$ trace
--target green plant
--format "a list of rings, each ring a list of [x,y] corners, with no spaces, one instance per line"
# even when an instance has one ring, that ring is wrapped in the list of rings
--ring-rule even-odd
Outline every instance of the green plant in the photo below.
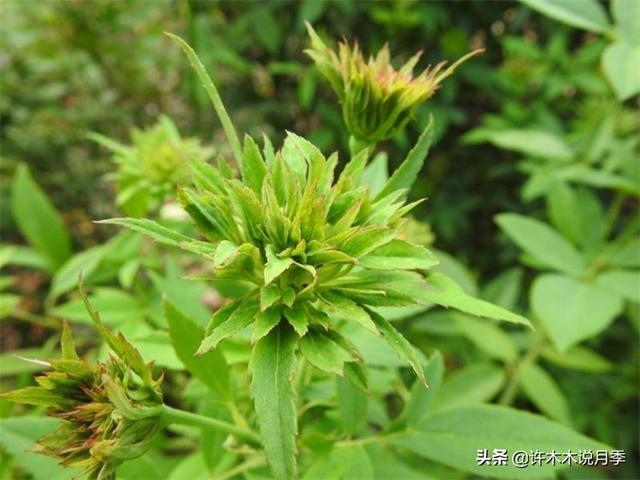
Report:
[[[159,203],[178,197],[187,214],[147,211],[149,218],[112,219],[133,229],[102,241],[114,228],[102,226],[81,242],[68,206],[36,168],[19,167],[11,185],[15,234],[10,230],[1,251],[0,311],[9,318],[3,320],[2,389],[20,388],[59,377],[61,363],[48,361],[59,340],[69,352],[69,321],[86,369],[94,371],[118,364],[116,379],[134,408],[100,397],[117,424],[140,425],[140,434],[124,438],[96,419],[101,435],[131,447],[128,460],[80,448],[77,454],[118,479],[247,478],[299,477],[328,479],[504,477],[514,478],[637,477],[633,456],[621,465],[582,467],[574,461],[527,467],[478,465],[476,453],[496,449],[557,452],[636,448],[628,425],[635,425],[637,351],[630,340],[639,326],[634,291],[637,242],[633,130],[631,109],[612,100],[595,62],[606,42],[585,40],[569,29],[559,30],[520,5],[469,5],[463,14],[445,4],[406,1],[364,4],[309,2],[290,8],[278,3],[253,5],[180,2],[170,11],[215,77],[214,87],[190,50],[182,45],[199,72],[182,79],[182,66],[165,44],[147,36],[151,66],[161,57],[169,76],[158,105],[191,134],[212,132],[203,100],[210,94],[228,137],[227,146],[212,138],[219,162],[189,160],[184,178],[164,178]],[[317,88],[318,70],[297,61],[304,19],[314,17],[323,33],[347,30],[372,48],[393,37],[393,49],[400,59],[413,55],[401,46],[428,42],[428,61],[463,56],[471,44],[488,46],[486,55],[464,66],[394,137],[380,144],[351,140],[351,156],[324,155],[328,148],[346,147],[347,134],[330,92]],[[7,404],[0,398],[0,476],[15,478],[68,478],[74,474],[28,448],[36,439],[68,424],[47,416],[43,406],[24,407]],[[329,236],[351,210],[353,222],[348,228],[371,252],[348,256],[349,240]],[[473,146],[458,146],[459,129],[494,107],[497,114],[485,116]],[[562,331],[557,305],[577,306],[585,321]],[[430,197],[413,210],[416,219],[433,219],[437,241],[426,224],[398,213],[414,204],[412,195]],[[152,408],[153,430],[124,416],[143,406]],[[107,7],[101,28],[126,20],[139,27],[140,21]],[[429,383],[429,389],[387,341],[379,324]],[[384,220],[375,228],[394,239],[372,248],[372,218]],[[487,221],[494,212],[518,211],[497,216],[500,228],[522,248],[523,255]],[[116,48],[90,45],[100,58],[128,59]],[[336,175],[321,195],[311,173],[328,176],[334,163]],[[251,133],[241,144],[216,88],[233,112],[235,126]],[[126,99],[155,106],[155,88]],[[362,277],[394,280],[376,286],[344,284]],[[115,355],[107,360],[110,329],[119,333]],[[51,229],[62,241],[45,243],[37,232]],[[117,138],[122,133],[87,122],[85,126]],[[416,131],[423,131],[410,155],[402,155]],[[189,96],[189,110],[181,109],[178,83]],[[151,389],[130,367],[153,374]],[[312,246],[332,255],[333,263],[321,262]],[[75,294],[81,270],[89,293]],[[59,402],[49,412],[75,419]],[[512,186],[527,178],[521,202]],[[63,215],[58,214],[40,188],[44,184]],[[77,44],[77,31],[64,29],[66,42]],[[522,329],[523,316],[530,318],[537,330]],[[267,135],[259,148],[254,139],[263,127]],[[76,14],[92,12],[75,3],[69,11]],[[132,115],[122,126],[145,124]],[[291,187],[282,203],[277,186]],[[457,245],[455,257],[437,249]],[[424,160],[432,135],[437,148]],[[293,123],[297,135],[281,133]],[[101,212],[118,211],[104,201]],[[114,62],[114,76],[126,78]],[[135,11],[159,12],[152,5]],[[384,209],[379,201],[396,197]],[[88,391],[102,390],[101,379]],[[50,26],[41,35],[57,36]],[[512,149],[523,158],[493,147]],[[158,81],[152,70],[146,81]]]
[[[337,155],[327,160],[315,146],[291,133],[280,150],[275,153],[267,139],[262,154],[253,139],[247,136],[241,151],[237,135],[212,81],[192,49],[178,37],[172,36],[182,47],[204,85],[221,120],[242,175],[242,182],[234,179],[226,163],[220,163],[217,170],[198,160],[190,161],[194,188],[180,187],[178,198],[207,242],[190,238],[146,219],[111,219],[102,223],[116,223],[146,234],[158,241],[196,253],[214,263],[211,279],[233,280],[248,286],[243,297],[223,307],[212,318],[196,355],[208,353],[222,341],[253,324],[250,369],[252,378],[251,389],[269,463],[276,478],[296,477],[295,445],[296,415],[293,402],[296,394],[291,384],[298,350],[304,359],[319,369],[346,377],[359,388],[367,390],[366,372],[359,366],[362,356],[337,329],[340,321],[355,321],[376,335],[382,335],[426,385],[421,363],[411,344],[373,307],[404,307],[433,302],[519,323],[529,323],[523,318],[481,301],[466,298],[452,280],[440,274],[426,278],[412,271],[427,270],[438,262],[426,248],[398,239],[398,224],[415,203],[405,205],[404,198],[430,146],[431,125],[426,129],[407,158],[374,198],[359,182],[369,154],[368,147],[355,154],[334,183]]]
[[[640,61],[640,24],[637,19],[640,14],[640,8],[637,3],[623,0],[613,0],[610,4],[610,12],[614,22],[611,22],[601,4],[592,0],[571,4],[554,0],[522,0],[526,5],[564,23],[593,32],[604,35],[610,42],[602,54],[601,61],[602,68],[615,93],[619,100],[626,100],[640,93],[640,81],[637,76],[635,67]]]
[[[37,443],[39,452],[58,459],[63,466],[77,470],[87,478],[105,480],[115,478],[116,471],[122,462],[140,457],[150,448],[153,437],[161,428],[173,423],[201,426],[206,429],[223,430],[255,443],[257,436],[250,431],[163,405],[161,389],[162,377],[154,380],[151,363],[145,363],[141,355],[122,334],[115,335],[103,324],[98,313],[89,302],[81,286],[83,302],[101,336],[113,352],[106,363],[91,364],[79,358],[68,323],[63,324],[61,340],[62,359],[50,359],[46,364],[50,370],[35,379],[39,385],[9,392],[1,397],[14,402],[45,407],[49,416],[60,419],[58,429],[40,438]]]

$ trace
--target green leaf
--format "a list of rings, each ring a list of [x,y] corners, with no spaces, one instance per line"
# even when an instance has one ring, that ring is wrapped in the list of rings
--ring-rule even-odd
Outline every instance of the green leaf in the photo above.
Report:
[[[300,343],[300,351],[309,362],[316,367],[327,372],[336,374],[342,376],[344,371],[344,363],[357,360],[351,353],[333,340],[320,329],[314,328],[301,338]]]
[[[609,20],[605,11],[597,0],[521,0],[524,4],[556,20],[567,24],[571,26],[588,30],[599,33],[608,32],[610,28]]]
[[[542,352],[542,357],[549,362],[564,368],[596,373],[601,373],[611,371],[614,365],[608,360],[592,350],[582,346],[576,345],[563,352],[561,352],[552,347],[546,347]]]
[[[187,478],[190,480],[208,480],[212,477],[209,472],[202,452],[198,451],[197,453],[192,454],[181,460],[176,465],[171,472],[167,480],[183,480]]]
[[[300,337],[304,336],[307,332],[309,320],[307,317],[307,314],[302,305],[298,304],[290,308],[285,308],[284,313],[287,320],[297,333]]]
[[[19,295],[10,293],[0,293],[0,319],[6,318],[12,316],[13,314],[18,308],[23,298]]]
[[[596,279],[596,284],[615,293],[615,294],[623,296],[626,300],[637,303],[640,303],[640,271],[618,270],[610,270],[600,274]]]
[[[240,303],[224,321],[213,328],[202,341],[195,355],[202,355],[211,350],[216,348],[219,342],[237,333],[247,327],[255,318],[259,311],[259,303],[257,299],[253,298],[245,298]]]
[[[415,349],[402,334],[396,330],[392,324],[380,315],[370,310],[368,312],[384,338],[402,359],[410,365],[421,382],[427,387],[427,382],[424,375],[421,362]]]
[[[513,150],[526,156],[538,158],[553,159],[568,161],[574,157],[574,153],[564,140],[556,135],[542,130],[530,129],[505,129],[501,130],[487,129],[477,129],[465,136],[466,143],[473,143],[488,142],[502,149]]]
[[[376,201],[388,195],[397,190],[406,189],[410,189],[416,179],[418,174],[421,170],[433,140],[434,126],[432,117],[430,117],[429,122],[418,139],[415,145],[410,151],[403,163],[396,169],[391,177],[380,192],[375,198]]]
[[[25,164],[18,164],[11,186],[11,194],[10,205],[13,218],[20,231],[31,245],[48,259],[49,263],[53,270],[59,268],[71,254],[71,239],[53,205],[34,180]]]
[[[496,215],[496,222],[500,227],[519,247],[532,256],[543,265],[571,275],[579,276],[583,273],[586,267],[584,259],[576,249],[556,231],[546,224],[532,218],[512,213]]]
[[[109,346],[113,352],[131,368],[136,374],[142,378],[146,385],[151,385],[153,382],[151,368],[145,364],[143,358],[139,352],[121,333],[115,334],[104,324],[99,313],[93,304],[92,305],[81,281],[79,287],[79,292],[85,307],[90,316],[93,323],[103,339]]]
[[[189,242],[193,240],[185,235],[165,227],[154,221],[146,219],[124,218],[113,218],[99,221],[95,223],[104,224],[112,224],[119,225],[144,234],[161,243],[178,247],[181,247],[181,242]]]
[[[260,310],[263,311],[272,306],[275,302],[281,298],[281,293],[279,288],[275,285],[268,285],[260,288]]]
[[[169,327],[170,338],[177,355],[188,371],[223,398],[230,399],[231,395],[229,380],[229,370],[223,355],[219,350],[210,351],[200,356],[194,356],[204,336],[204,330],[190,318],[183,314],[169,299],[164,298],[164,311]]]
[[[640,93],[640,77],[637,72],[638,64],[640,64],[640,45],[632,45],[624,41],[613,43],[606,48],[601,58],[602,68],[614,91],[619,100],[624,101]]]
[[[603,170],[599,170],[578,164],[573,164],[559,171],[558,175],[567,180],[583,183],[590,186],[598,188],[608,188],[616,190],[636,196],[640,196],[640,185],[636,182],[622,176],[611,173]]]
[[[369,152],[369,148],[364,148],[354,155],[345,166],[339,178],[339,183],[342,184],[348,181],[348,185],[354,186],[359,184],[361,177],[368,159]]]
[[[464,336],[476,346],[480,350],[484,352],[493,358],[507,362],[512,362],[518,357],[518,350],[510,336],[490,321],[475,318],[465,315],[452,313],[458,332]]]
[[[153,359],[154,365],[168,369],[175,370],[184,370],[184,365],[178,357],[172,344],[169,332],[162,330],[156,330],[150,329],[147,331],[132,333],[126,332],[126,326],[124,325],[120,328],[127,333],[127,337],[135,347],[143,358]]]
[[[440,411],[424,420],[417,431],[389,439],[393,445],[404,447],[424,457],[482,477],[489,476],[512,479],[526,478],[535,479],[554,477],[553,470],[563,467],[545,463],[534,468],[518,468],[510,462],[505,466],[497,467],[477,464],[476,457],[477,449],[487,449],[489,457],[494,449],[507,449],[510,455],[519,450],[539,450],[545,452],[560,452],[586,450],[609,450],[607,446],[580,434],[565,426],[546,419],[546,418],[510,408],[492,405],[470,405]]]
[[[504,384],[506,378],[504,369],[493,363],[475,363],[457,370],[446,379],[437,396],[433,408],[435,410],[441,410],[479,402],[486,402],[492,399],[499,393]]]
[[[362,392],[367,393],[368,391],[369,380],[367,371],[365,367],[360,363],[356,362],[347,362],[344,366],[344,377],[355,387],[361,390]]]
[[[282,319],[282,308],[274,307],[258,313],[256,317],[252,333],[251,341],[254,343],[269,333]]]
[[[73,338],[71,329],[67,321],[63,321],[63,328],[61,336],[61,348],[62,358],[66,360],[79,360],[75,345]]]
[[[569,409],[566,399],[560,388],[553,378],[540,366],[533,363],[526,363],[520,366],[519,375],[519,384],[526,395],[540,411],[546,414],[551,418],[567,425],[571,425]]]
[[[33,387],[27,387],[2,394],[1,398],[12,402],[30,405],[49,407],[63,403],[60,394],[40,387]]]
[[[561,351],[565,351],[571,346],[581,341],[596,335],[606,328],[622,310],[623,303],[620,297],[601,287],[583,283],[561,275],[547,274],[539,277],[534,281],[531,291],[531,307],[534,313],[544,326],[553,342]]]
[[[89,278],[110,250],[107,245],[100,245],[88,249],[73,256],[64,263],[54,276],[52,280],[52,284],[48,295],[52,299],[71,290],[77,286],[80,273],[85,279]]]
[[[337,404],[340,422],[343,431],[352,436],[358,432],[365,424],[367,419],[367,404],[368,402],[366,394],[360,389],[356,388],[351,382],[345,379],[336,377],[337,393]]]
[[[612,0],[610,9],[616,24],[615,26],[616,32],[621,36],[623,40],[633,45],[640,45],[640,3],[632,0]]]
[[[331,317],[335,319],[342,319],[348,321],[354,321],[358,323],[368,330],[377,335],[379,333],[375,323],[367,312],[353,301],[337,293],[329,291],[324,293],[322,297],[322,301],[318,303],[317,307]]]
[[[211,312],[202,302],[202,298],[206,295],[207,285],[203,282],[183,278],[186,273],[171,259],[167,259],[164,275],[160,275],[152,270],[147,270],[146,273],[150,278],[157,291],[162,292],[172,304],[178,306],[181,313],[190,319],[196,322],[200,327],[205,327],[211,319]]]
[[[514,310],[519,299],[522,287],[523,271],[520,267],[514,267],[503,272],[489,282],[484,288],[482,293],[482,297],[489,302],[509,310]]]
[[[10,377],[20,375],[26,373],[30,374],[34,372],[39,372],[48,368],[46,359],[50,358],[53,353],[51,350],[53,346],[45,345],[44,347],[36,348],[31,348],[11,350],[7,352],[0,354],[0,364],[2,367],[0,370],[0,377]],[[24,359],[30,359],[35,360],[38,362],[34,362]]]
[[[243,159],[241,145],[237,134],[220,96],[215,86],[195,52],[183,39],[171,33],[165,32],[166,35],[179,44],[197,75],[206,91],[222,124],[226,136],[238,166],[242,167]]]
[[[371,460],[374,470],[374,474],[373,478],[389,480],[395,479],[400,480],[436,480],[438,477],[428,474],[424,465],[420,465],[420,467],[414,468],[400,459],[396,454],[392,453],[390,449],[385,446],[371,444],[366,446],[367,451]]]
[[[419,380],[415,381],[411,389],[410,396],[403,413],[409,424],[413,426],[418,425],[423,418],[430,413],[435,400],[440,390],[444,375],[444,361],[439,351],[435,351],[426,366],[425,371],[425,377],[429,379],[429,387],[427,390]]]
[[[554,226],[567,238],[577,245],[581,244],[582,230],[582,217],[580,210],[581,204],[573,190],[565,182],[554,182],[547,194],[547,208],[549,216]]]
[[[434,272],[439,272],[449,277],[463,289],[468,294],[472,296],[479,296],[479,291],[477,283],[474,275],[462,262],[451,255],[443,251],[432,248],[430,250],[434,253],[439,261],[438,265],[433,268]]]
[[[386,152],[380,152],[375,155],[373,159],[365,168],[359,183],[369,188],[370,196],[375,198],[384,187],[389,178],[388,169],[388,157]]]
[[[295,358],[296,336],[288,325],[282,322],[279,326],[257,342],[254,347],[249,365],[249,369],[252,377],[251,386],[251,394],[254,400],[257,418],[271,471],[275,480],[289,480],[296,477],[296,450],[297,416],[295,405],[295,394],[291,382]]]
[[[143,478],[153,478],[156,480],[167,480],[170,474],[169,470],[174,463],[173,459],[163,457],[159,451],[152,449],[143,455],[134,459],[123,462],[116,470],[115,477],[118,480],[140,480]],[[198,476],[189,476],[189,480],[198,480]]]
[[[626,268],[633,267],[640,267],[640,238],[632,238],[625,242],[616,242],[615,246],[611,246],[611,251],[606,258],[607,263],[613,266]]]
[[[360,264],[366,268],[375,269],[393,270],[398,269],[427,269],[439,263],[436,257],[428,250],[421,246],[415,245],[400,239],[395,239],[384,245],[375,249],[360,259]]]
[[[374,480],[374,472],[370,457],[365,449],[362,445],[350,445],[332,449],[330,453],[317,459],[311,466],[304,476],[304,480]]]
[[[254,192],[258,195],[262,195],[262,185],[264,177],[266,173],[266,167],[259,148],[255,142],[250,136],[246,135],[244,143],[244,161],[242,167],[242,173],[244,182],[251,187]]]
[[[77,478],[80,472],[76,469],[61,467],[55,459],[33,452],[34,443],[39,438],[55,430],[59,421],[50,417],[22,416],[21,417],[0,418],[0,446],[7,452],[14,456],[18,464],[37,479],[58,480]]]
[[[353,235],[352,235],[339,246],[341,251],[354,258],[359,258],[364,256],[376,249],[388,243],[394,239],[398,232],[387,228],[374,226],[360,229]]]
[[[103,287],[105,288],[96,288],[90,297],[90,301],[100,313],[102,318],[105,323],[111,326],[115,326],[127,322],[138,322],[142,320],[145,314],[143,307],[137,299],[124,291],[117,289]],[[72,321],[83,323],[91,323],[92,319],[82,300],[77,298],[53,308],[50,312],[54,316],[62,318],[66,318]]]
[[[31,248],[13,245],[0,245],[0,268],[6,265],[14,265],[37,269],[47,272],[52,271],[52,267],[47,258],[36,250]]]
[[[267,246],[266,250],[267,262],[264,269],[265,286],[270,284],[273,280],[279,276],[294,263],[293,259],[289,257],[281,258],[276,255],[273,250],[273,247]]]
[[[451,279],[440,273],[433,273],[428,277],[427,282],[432,288],[426,288],[418,292],[420,299],[447,307],[451,307],[461,311],[475,316],[484,317],[525,325],[531,327],[530,322],[525,318],[495,305],[468,295]]]

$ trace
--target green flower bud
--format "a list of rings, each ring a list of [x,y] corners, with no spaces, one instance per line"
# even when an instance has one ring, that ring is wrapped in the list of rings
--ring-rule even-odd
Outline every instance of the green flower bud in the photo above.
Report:
[[[183,139],[173,122],[167,116],[161,116],[158,122],[151,127],[143,130],[134,128],[131,133],[132,145],[123,145],[97,134],[89,135],[92,139],[113,151],[113,160],[119,169],[111,178],[117,182],[118,195],[116,201],[126,214],[134,216],[142,216],[160,207],[167,198],[175,194],[176,185],[185,181],[188,177],[187,160],[192,158],[206,160],[212,156],[213,150],[202,145],[198,139],[192,138]]]
[[[88,479],[115,479],[115,471],[123,461],[135,458],[146,452],[155,433],[161,428],[162,396],[160,389],[161,379],[152,379],[151,364],[145,364],[137,350],[121,335],[116,336],[102,324],[95,310],[87,303],[88,308],[101,333],[114,352],[105,363],[90,364],[78,357],[68,325],[65,321],[62,337],[63,358],[47,361],[50,369],[36,379],[38,386],[25,388],[2,395],[6,399],[16,402],[46,407],[48,415],[61,420],[57,430],[40,438],[37,443],[39,452],[59,459],[63,466],[79,468]]]
[[[391,64],[388,45],[384,46],[375,57],[371,56],[367,62],[356,43],[352,48],[345,42],[341,42],[337,53],[327,47],[308,22],[307,27],[311,40],[311,48],[305,51],[314,61],[319,70],[327,79],[340,100],[344,122],[351,135],[360,142],[374,143],[390,138],[410,121],[418,107],[432,96],[445,78],[449,77],[460,64],[484,50],[478,49],[464,56],[451,66],[445,69],[446,62],[442,62],[433,67],[428,67],[415,77],[412,72],[420,57],[422,52],[416,54],[397,71]]]
[[[241,166],[241,179],[233,178],[226,168],[214,168],[205,162],[191,161],[192,185],[179,187],[179,200],[206,241],[190,238],[167,229],[149,220],[133,219],[113,219],[105,222],[120,224],[150,235],[157,240],[197,253],[212,262],[212,272],[204,279],[236,281],[246,285],[247,294],[216,311],[197,354],[203,354],[214,348],[223,340],[253,324],[252,341],[257,342],[281,324],[293,329],[301,342],[301,351],[310,362],[319,368],[347,375],[362,358],[340,334],[338,327],[343,320],[354,321],[375,334],[391,333],[391,326],[374,311],[377,306],[403,307],[421,303],[420,294],[427,286],[421,271],[438,264],[436,258],[425,248],[402,238],[405,215],[421,201],[406,204],[406,191],[416,175],[410,174],[423,159],[412,153],[376,196],[360,181],[370,152],[367,148],[354,155],[338,176],[335,171],[338,162],[337,153],[328,157],[302,137],[289,133],[281,150],[275,152],[267,139],[262,150],[250,136],[245,137]],[[336,364],[328,365],[314,355],[313,344],[333,344],[337,350]],[[426,152],[431,126],[421,137],[419,151]],[[410,362],[424,381],[419,364],[412,357]]]

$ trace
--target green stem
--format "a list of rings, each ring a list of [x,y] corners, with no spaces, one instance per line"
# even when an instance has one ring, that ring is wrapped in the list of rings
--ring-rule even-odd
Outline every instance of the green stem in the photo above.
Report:
[[[349,138],[349,147],[350,153],[352,158],[362,150],[366,148],[371,148],[371,152],[375,148],[375,144],[372,144],[363,140],[357,139],[352,134]]]
[[[163,405],[163,415],[164,421],[168,424],[178,424],[192,426],[219,431],[235,435],[248,441],[254,444],[260,444],[260,438],[258,434],[251,430],[239,427],[233,424],[197,414],[182,410],[176,409],[167,405]]]
[[[62,322],[53,318],[30,313],[26,311],[17,309],[11,314],[18,319],[44,327],[59,330],[61,329]]]
[[[501,405],[511,405],[513,402],[517,393],[520,376],[520,369],[524,366],[535,361],[540,354],[544,347],[547,339],[542,335],[538,335],[531,344],[529,348],[514,367],[510,375],[509,382],[503,392],[498,402]]]
[[[410,430],[402,430],[396,432],[374,436],[367,437],[358,439],[352,439],[335,442],[334,447],[338,448],[353,446],[358,445],[363,445],[375,443],[385,442],[391,438],[408,434]]]
[[[219,480],[225,480],[236,477],[238,475],[246,471],[266,465],[266,460],[264,456],[260,455],[255,457],[251,458],[244,462],[238,465],[233,468],[228,470],[216,477]]]
[[[603,237],[605,240],[609,236],[622,207],[624,200],[624,195],[620,192],[616,192],[616,193],[612,201],[606,216],[604,220],[603,233]]]

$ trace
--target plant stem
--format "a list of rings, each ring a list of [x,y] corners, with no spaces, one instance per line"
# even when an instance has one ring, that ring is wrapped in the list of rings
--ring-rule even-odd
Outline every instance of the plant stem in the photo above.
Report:
[[[606,239],[615,225],[615,223],[624,202],[624,195],[620,192],[616,192],[614,197],[610,205],[605,218],[603,228],[603,238]]]
[[[243,472],[265,465],[266,465],[266,460],[264,456],[260,455],[249,459],[246,461],[224,472],[220,475],[215,478],[218,480],[224,480],[232,478]]]
[[[21,320],[38,325],[43,327],[55,329],[60,330],[62,322],[50,317],[35,314],[22,310],[17,309],[11,313],[12,315]]]
[[[340,441],[337,442],[333,445],[337,448],[353,446],[358,445],[363,445],[375,443],[384,442],[393,437],[400,436],[408,433],[408,430],[402,430],[396,432],[374,436],[367,437],[358,439],[352,439]]]
[[[546,342],[546,338],[542,335],[538,335],[531,344],[529,348],[516,364],[510,375],[509,382],[503,392],[498,402],[501,405],[511,405],[515,398],[519,384],[520,370],[524,365],[534,362],[541,352]]]
[[[371,144],[365,141],[357,139],[352,134],[349,138],[349,148],[351,157],[353,157],[365,148],[371,147],[371,152],[375,148],[375,144]]]
[[[235,435],[251,442],[259,445],[261,441],[259,435],[253,431],[248,429],[242,428],[230,423],[197,414],[182,410],[176,409],[167,405],[163,405],[163,415],[164,419],[167,424],[177,424],[193,426],[208,429],[220,431]]]

